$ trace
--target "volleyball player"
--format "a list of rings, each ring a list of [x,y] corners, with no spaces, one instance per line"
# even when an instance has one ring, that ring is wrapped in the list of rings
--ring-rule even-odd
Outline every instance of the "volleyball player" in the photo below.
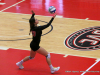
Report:
[[[30,44],[31,51],[30,52],[30,56],[26,56],[25,58],[15,64],[21,69],[23,69],[24,68],[22,64],[23,64],[23,62],[33,59],[34,59],[34,58],[37,52],[38,53],[44,55],[46,58],[46,60],[50,68],[51,73],[55,73],[54,72],[59,70],[61,68],[59,67],[54,68],[51,63],[50,57],[50,53],[49,53],[43,48],[39,46],[40,40],[41,40],[42,30],[43,30],[51,25],[52,22],[56,16],[56,14],[53,16],[47,25],[39,26],[36,25],[40,22],[34,17],[35,14],[33,10],[31,11],[32,13],[32,15],[29,21],[30,25],[30,32],[32,32],[33,39],[32,40]],[[29,34],[30,36],[30,33]]]

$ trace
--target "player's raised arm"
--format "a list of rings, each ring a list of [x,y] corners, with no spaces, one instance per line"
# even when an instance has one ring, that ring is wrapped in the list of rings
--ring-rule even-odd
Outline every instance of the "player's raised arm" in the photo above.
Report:
[[[34,14],[36,13],[32,10],[31,9],[32,14]]]
[[[51,19],[48,24],[41,26],[37,26],[39,27],[34,28],[34,30],[42,30],[50,26],[57,14],[55,14]]]
[[[32,15],[31,18],[33,18],[35,14],[35,13],[32,9],[31,13],[32,11]]]
[[[52,17],[55,18],[57,14],[57,13]]]

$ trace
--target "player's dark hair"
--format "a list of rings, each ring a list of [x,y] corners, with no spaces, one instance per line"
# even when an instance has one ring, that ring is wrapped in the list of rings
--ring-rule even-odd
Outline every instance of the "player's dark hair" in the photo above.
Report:
[[[29,21],[30,25],[30,29],[29,36],[30,34],[30,33],[34,27],[35,25],[34,26],[35,20],[35,18],[31,18]]]

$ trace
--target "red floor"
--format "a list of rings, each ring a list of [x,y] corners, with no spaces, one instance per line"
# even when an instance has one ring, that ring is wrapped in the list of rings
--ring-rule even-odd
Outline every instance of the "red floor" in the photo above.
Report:
[[[14,64],[17,62],[24,58],[24,57],[29,55],[30,53],[29,51],[17,49],[11,49],[11,48],[7,50],[0,50],[0,75],[34,75],[32,74],[37,75],[51,75],[48,65],[47,65],[45,57],[39,54],[36,54],[36,55],[35,59],[28,61],[23,64],[25,68],[23,70],[19,70],[17,66]],[[59,71],[52,75],[80,75],[84,72],[81,71],[86,71],[86,69],[88,69],[91,65],[95,63],[96,62],[95,60],[97,59],[89,58],[75,56],[71,56],[69,55],[66,57],[62,57],[65,55],[51,53],[51,57],[52,63],[54,66],[59,66],[62,68]],[[100,62],[98,63],[94,66],[94,67],[89,70],[89,71],[93,70],[91,71],[100,71],[99,65],[100,67]],[[89,73],[84,74],[87,75],[100,75],[100,72],[91,73],[91,72]]]
[[[100,75],[100,69],[99,65],[100,67],[100,62],[96,64],[93,68],[89,70],[91,72],[88,72],[84,75]],[[94,71],[94,72],[93,73],[93,71]]]
[[[83,19],[89,18],[89,20],[100,20],[100,0],[24,0],[26,1],[22,0],[12,0],[10,3],[9,0],[1,0],[2,3],[7,3],[3,5],[0,5],[0,10],[4,10],[2,11],[6,12],[10,12],[19,13],[31,14],[31,12],[29,11],[33,10],[35,11],[37,15],[48,15],[48,16],[52,14],[48,13],[48,10],[49,6],[55,6],[57,10],[58,15],[60,15],[64,17],[70,18],[74,18]],[[10,5],[16,4],[14,3],[18,3],[17,5],[13,6]],[[21,3],[18,2],[22,1],[24,2],[21,2]],[[7,9],[5,10],[2,9],[6,9],[4,8],[7,8]],[[10,7],[9,6],[12,6],[11,7]]]

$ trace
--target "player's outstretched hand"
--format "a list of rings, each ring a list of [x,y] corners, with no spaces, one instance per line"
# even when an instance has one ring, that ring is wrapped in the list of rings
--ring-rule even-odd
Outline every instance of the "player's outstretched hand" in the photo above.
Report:
[[[53,17],[54,19],[56,17],[57,13],[55,13]]]
[[[34,14],[36,13],[32,10],[31,9],[32,14]]]

